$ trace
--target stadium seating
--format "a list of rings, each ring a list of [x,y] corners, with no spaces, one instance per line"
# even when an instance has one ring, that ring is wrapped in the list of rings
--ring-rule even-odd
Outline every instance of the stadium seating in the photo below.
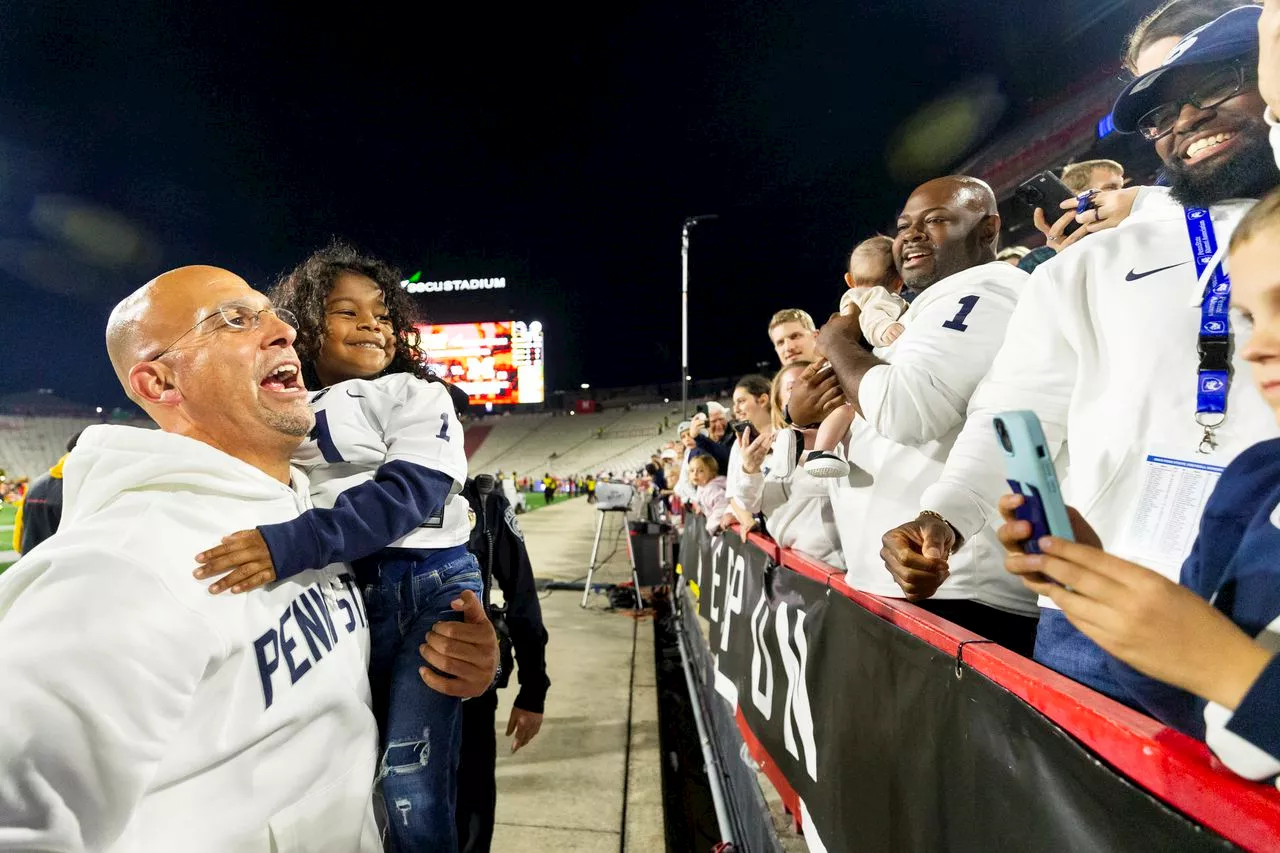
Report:
[[[11,480],[23,477],[34,478],[42,474],[64,454],[67,441],[75,433],[100,420],[81,417],[53,417],[0,415],[0,467]]]
[[[513,415],[485,419],[480,423],[490,429],[468,461],[471,473],[504,471],[530,476],[540,476],[547,472],[559,477],[640,470],[662,444],[677,439],[679,412],[666,403],[589,414],[559,415],[541,414]]]

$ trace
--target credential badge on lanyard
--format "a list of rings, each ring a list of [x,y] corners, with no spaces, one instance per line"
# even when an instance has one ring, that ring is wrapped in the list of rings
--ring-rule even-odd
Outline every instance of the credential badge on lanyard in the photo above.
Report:
[[[1211,454],[1216,447],[1214,431],[1226,421],[1226,407],[1231,378],[1231,334],[1229,316],[1231,286],[1229,277],[1219,260],[1206,284],[1201,303],[1201,319],[1198,334],[1198,364],[1196,422],[1204,431],[1198,450],[1203,454]],[[1198,281],[1203,279],[1218,250],[1215,230],[1208,210],[1204,208],[1186,208],[1185,217]]]

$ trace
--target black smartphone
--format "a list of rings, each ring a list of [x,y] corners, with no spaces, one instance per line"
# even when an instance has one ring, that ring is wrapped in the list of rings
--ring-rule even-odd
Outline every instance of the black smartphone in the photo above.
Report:
[[[1020,185],[1015,192],[1015,196],[1030,208],[1042,208],[1047,222],[1051,225],[1066,212],[1059,205],[1068,200],[1074,200],[1078,197],[1051,171],[1042,171]],[[1073,221],[1066,228],[1064,236],[1070,234],[1079,227],[1079,223]]]
[[[745,435],[746,442],[749,443],[754,440],[754,436],[752,426],[749,421],[735,421],[730,424],[730,428],[740,437]]]

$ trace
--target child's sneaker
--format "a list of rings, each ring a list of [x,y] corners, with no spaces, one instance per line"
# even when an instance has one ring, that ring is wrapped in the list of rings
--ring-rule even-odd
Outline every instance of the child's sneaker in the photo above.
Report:
[[[815,478],[834,478],[847,477],[850,472],[850,465],[838,453],[814,450],[810,452],[804,466],[806,473]]]

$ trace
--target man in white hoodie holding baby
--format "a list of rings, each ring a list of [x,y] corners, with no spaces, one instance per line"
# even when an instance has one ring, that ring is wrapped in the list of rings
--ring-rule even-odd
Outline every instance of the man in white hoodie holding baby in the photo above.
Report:
[[[194,555],[231,531],[292,519],[309,507],[305,478],[289,467],[290,455],[313,426],[288,319],[239,277],[214,267],[186,267],[160,276],[115,307],[107,329],[108,352],[126,392],[162,427],[160,431],[108,425],[89,428],[65,468],[66,509],[59,534],[28,553],[0,579],[0,850],[381,851],[371,800],[378,742],[367,678],[368,630],[360,596],[344,565],[309,571],[241,596],[213,596],[191,577]],[[490,684],[496,663],[496,642],[478,601],[469,596],[446,660],[434,649],[423,656],[456,678],[448,689],[458,695],[480,695]]]

